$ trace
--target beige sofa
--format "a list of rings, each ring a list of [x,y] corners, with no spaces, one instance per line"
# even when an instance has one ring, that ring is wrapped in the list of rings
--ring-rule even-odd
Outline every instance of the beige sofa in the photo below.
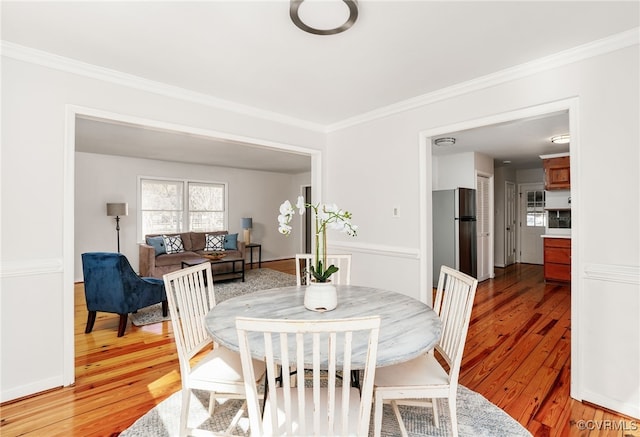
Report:
[[[168,236],[174,236],[179,235],[182,240],[184,251],[177,253],[164,253],[156,254],[156,248],[148,243],[151,241],[155,243],[159,240],[149,240],[153,237],[162,237],[163,234],[149,234],[145,236],[145,243],[139,244],[139,274],[144,277],[152,277],[161,278],[164,274],[178,270],[182,268],[182,261],[188,259],[201,258],[204,254],[212,252],[205,252],[206,234],[220,235],[230,235],[227,242],[232,243],[234,235],[236,239],[236,247],[234,250],[232,244],[227,245],[232,248],[225,249],[226,258],[235,257],[245,258],[245,243],[237,240],[237,234],[230,234],[226,231],[215,231],[213,232],[189,232],[174,234],[164,234]],[[230,263],[224,263],[217,265],[213,265],[214,272],[219,273],[223,273],[228,270],[231,271],[232,267]]]

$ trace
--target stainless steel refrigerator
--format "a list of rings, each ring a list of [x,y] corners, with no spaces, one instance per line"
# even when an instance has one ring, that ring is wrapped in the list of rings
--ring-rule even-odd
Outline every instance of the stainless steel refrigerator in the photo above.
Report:
[[[476,189],[458,188],[454,190],[437,190],[432,192],[433,206],[433,287],[437,286],[441,266],[446,265],[477,278],[477,248],[476,225]]]

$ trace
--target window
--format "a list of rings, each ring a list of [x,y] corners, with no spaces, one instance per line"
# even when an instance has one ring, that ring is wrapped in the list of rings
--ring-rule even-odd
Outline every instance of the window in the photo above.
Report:
[[[140,215],[142,236],[149,234],[171,233],[191,231],[213,231],[226,229],[226,184],[220,183],[210,183],[175,180],[145,179],[140,178]]]
[[[545,192],[540,190],[534,191],[526,191],[527,201],[526,226],[533,227],[542,227],[546,226],[547,215],[544,209],[545,205]]]
[[[212,231],[225,229],[225,222],[224,218],[225,214],[225,186],[221,184],[194,183],[188,182],[189,192],[189,230],[194,231]]]

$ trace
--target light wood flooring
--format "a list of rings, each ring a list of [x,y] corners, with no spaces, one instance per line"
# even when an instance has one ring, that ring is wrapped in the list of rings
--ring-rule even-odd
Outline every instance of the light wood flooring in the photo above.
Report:
[[[537,436],[640,436],[640,431],[631,429],[639,422],[569,398],[570,354],[570,287],[544,284],[541,266],[523,264],[497,270],[495,279],[482,282],[478,288],[463,360],[460,383],[481,394],[503,409]],[[87,315],[82,284],[75,286],[76,302],[75,320],[76,380],[75,386],[57,389],[0,405],[0,433],[3,437],[16,436],[116,436],[149,410],[180,388],[179,365],[169,322],[141,327],[128,326],[124,337],[117,338],[118,315],[99,313],[92,334],[83,334]],[[294,260],[263,263],[263,266],[295,274]],[[580,431],[577,424],[585,420],[593,428],[600,424],[612,424],[609,431]],[[627,430],[621,432],[619,423]]]

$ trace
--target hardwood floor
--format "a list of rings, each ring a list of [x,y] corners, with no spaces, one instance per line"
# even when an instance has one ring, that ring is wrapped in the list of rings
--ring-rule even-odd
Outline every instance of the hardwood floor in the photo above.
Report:
[[[636,421],[569,398],[570,353],[570,291],[568,286],[545,285],[542,279],[542,266],[516,265],[505,269],[497,269],[497,278],[479,284],[461,370],[460,383],[482,394],[525,426],[536,436],[640,436]],[[75,286],[76,302],[75,335],[76,341],[76,382],[74,386],[52,390],[32,397],[6,403],[0,406],[0,433],[3,437],[16,436],[116,436],[155,405],[180,389],[179,366],[169,322],[141,327],[128,326],[124,337],[116,338],[118,316],[99,312],[92,334],[83,334],[87,315],[82,284]],[[266,267],[295,274],[294,261],[263,262]],[[590,428],[607,427],[607,431],[579,430],[579,423],[586,423]]]

